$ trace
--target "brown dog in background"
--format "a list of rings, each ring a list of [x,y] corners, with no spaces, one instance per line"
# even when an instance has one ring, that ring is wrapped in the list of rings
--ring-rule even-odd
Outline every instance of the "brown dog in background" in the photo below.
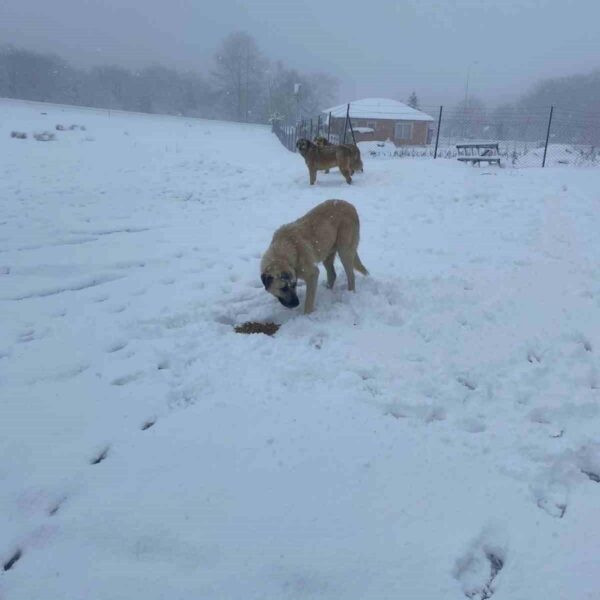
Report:
[[[346,147],[351,151],[352,155],[351,166],[351,173],[353,176],[356,171],[364,172],[364,168],[360,152],[360,150],[356,144],[349,143],[347,144],[340,144],[338,145]],[[329,146],[335,146],[332,144],[323,136],[315,137],[315,144],[320,147]],[[330,172],[328,168],[325,172],[326,173]]]
[[[307,139],[302,138],[297,141],[296,146],[300,153],[304,158],[309,171],[309,176],[310,184],[313,185],[316,180],[316,174],[318,170],[327,170],[337,166],[348,184],[352,183],[351,175],[352,173],[352,153],[347,147],[330,145],[324,146],[319,146]]]

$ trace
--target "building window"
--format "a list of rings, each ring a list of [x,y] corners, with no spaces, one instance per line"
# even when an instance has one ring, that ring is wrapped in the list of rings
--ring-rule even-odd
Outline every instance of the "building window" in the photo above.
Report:
[[[410,141],[412,138],[412,122],[397,122],[395,125],[395,140]]]

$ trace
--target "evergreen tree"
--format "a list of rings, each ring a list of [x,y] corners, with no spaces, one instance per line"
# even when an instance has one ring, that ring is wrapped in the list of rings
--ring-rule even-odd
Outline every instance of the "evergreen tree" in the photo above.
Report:
[[[409,97],[408,101],[407,102],[408,106],[409,106],[414,109],[419,109],[419,105],[418,98],[414,90]]]

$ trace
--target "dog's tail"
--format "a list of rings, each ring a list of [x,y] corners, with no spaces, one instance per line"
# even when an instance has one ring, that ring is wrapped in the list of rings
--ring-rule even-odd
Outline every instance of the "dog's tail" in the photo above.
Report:
[[[359,257],[358,253],[356,253],[355,256],[354,261],[354,265],[353,265],[355,270],[366,276],[370,274],[369,273],[365,266],[362,263]]]

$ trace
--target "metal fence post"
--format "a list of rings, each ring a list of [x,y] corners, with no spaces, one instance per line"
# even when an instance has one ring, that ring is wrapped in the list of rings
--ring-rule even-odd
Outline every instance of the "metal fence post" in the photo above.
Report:
[[[311,117],[310,124],[310,135],[309,139],[312,140],[313,138],[313,120]]]
[[[314,137],[318,137],[320,136],[321,122],[321,117],[322,116],[318,115],[317,124],[316,136]]]
[[[350,103],[348,103],[347,107],[347,111],[344,126],[343,139],[342,143],[345,143],[346,137],[346,133],[348,122],[349,117]]]
[[[330,139],[331,119],[331,112],[329,112],[328,121],[327,142],[328,141],[329,143]]]
[[[547,132],[545,143],[542,167],[543,168],[545,167],[548,144],[553,114],[553,106],[551,106],[550,110],[548,123]]]
[[[436,159],[437,155],[439,140],[441,125],[443,106],[440,106],[438,121],[438,125],[437,129],[435,147],[434,153],[434,157],[432,158]]]
[[[356,145],[356,142],[355,137],[351,120],[350,116],[348,119],[348,121],[354,145]]]

